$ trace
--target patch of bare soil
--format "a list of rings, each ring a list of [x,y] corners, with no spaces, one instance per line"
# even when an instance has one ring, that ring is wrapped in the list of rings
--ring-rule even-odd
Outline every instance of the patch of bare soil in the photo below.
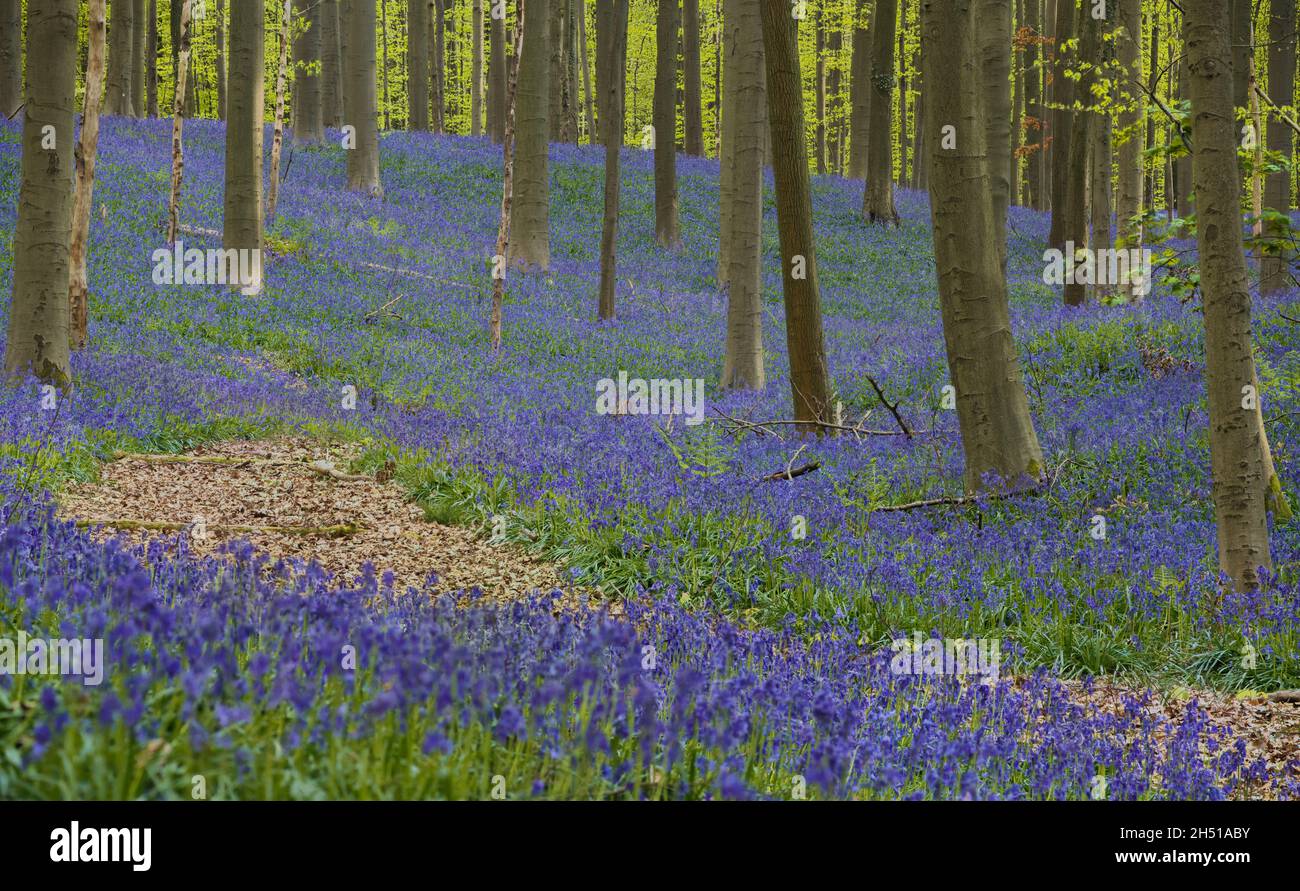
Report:
[[[316,561],[342,581],[352,583],[368,560],[380,576],[391,569],[397,587],[420,586],[435,573],[435,590],[442,592],[480,588],[489,600],[518,599],[533,591],[565,590],[564,602],[578,602],[568,579],[556,567],[539,561],[513,545],[492,545],[470,529],[430,523],[396,483],[346,472],[356,448],[303,438],[259,441],[231,441],[200,448],[180,456],[125,455],[103,466],[99,482],[69,487],[59,498],[60,514],[91,526],[98,537],[125,536],[133,545],[187,531],[192,552],[213,555],[224,542],[243,538],[273,557]]]

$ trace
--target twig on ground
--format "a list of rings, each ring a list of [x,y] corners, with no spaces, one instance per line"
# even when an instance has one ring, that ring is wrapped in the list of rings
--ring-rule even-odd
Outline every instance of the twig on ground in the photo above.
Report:
[[[319,535],[331,538],[343,537],[356,533],[359,527],[355,522],[323,526],[287,525],[231,525],[205,524],[205,530],[219,534],[266,533],[305,535]],[[194,523],[167,521],[146,521],[118,518],[77,519],[76,524],[79,528],[90,528],[100,526],[123,530],[182,531],[193,527]]]
[[[903,434],[909,438],[913,437],[913,432],[903,419],[898,410],[898,402],[890,404],[886,398],[882,389],[870,374],[866,378],[876,393],[880,401],[890,412],[899,426]]]

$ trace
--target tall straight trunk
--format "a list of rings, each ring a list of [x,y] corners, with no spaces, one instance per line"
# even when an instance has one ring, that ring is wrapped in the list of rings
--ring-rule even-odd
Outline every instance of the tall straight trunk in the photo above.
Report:
[[[473,0],[472,12],[473,22],[471,30],[472,48],[471,103],[471,136],[478,137],[482,135],[483,65],[483,11],[482,0]]]
[[[1042,0],[1024,0],[1024,27],[1028,28],[1030,38],[1023,51],[1023,63],[1024,113],[1027,123],[1022,135],[1026,143],[1025,181],[1028,206],[1041,211],[1044,207],[1043,189],[1046,148],[1044,144],[1046,111],[1043,103],[1042,74],[1039,68],[1040,46],[1038,40],[1042,35],[1041,7]]]
[[[833,393],[825,352],[812,221],[808,163],[798,47],[789,3],[784,0],[760,0],[766,71],[768,121],[775,187],[793,411],[798,432],[822,434],[828,430],[820,424],[831,421]]]
[[[496,0],[490,4],[491,15],[489,27],[490,58],[488,88],[488,132],[494,142],[501,143],[503,139],[505,114],[506,72],[505,20],[495,16]],[[438,81],[439,75],[435,72],[435,85]]]
[[[1253,55],[1253,7],[1258,0],[1227,0],[1231,5],[1231,48],[1234,72],[1233,79],[1233,104],[1235,109],[1244,109],[1249,106],[1250,86],[1250,60]]]
[[[294,118],[294,142],[300,144],[322,143],[324,137],[322,114],[320,67],[322,44],[321,6],[318,0],[295,0],[296,17],[294,49],[295,73],[293,96]]]
[[[683,55],[682,59],[684,88],[683,100],[684,132],[684,150],[687,155],[699,157],[704,156],[702,104],[701,57],[699,0],[683,0]]]
[[[619,158],[624,136],[626,63],[629,10],[629,0],[611,0],[597,6],[597,37],[598,49],[597,86],[602,99],[599,115],[605,152],[604,187],[604,203],[600,255],[600,281],[598,303],[598,319],[612,321],[615,317],[616,252],[619,211]]]
[[[843,45],[841,23],[838,16],[834,21],[828,36],[828,50],[834,62],[828,73],[829,116],[830,122],[828,153],[829,157],[828,161],[831,172],[843,176],[843,108],[842,85],[843,81],[840,63]]]
[[[86,260],[98,141],[100,107],[104,89],[106,21],[104,0],[90,0],[88,10],[87,59],[83,119],[78,143],[75,150],[76,182],[69,255],[70,259],[69,285],[70,347],[75,350],[84,347],[88,339],[88,283]]]
[[[1092,147],[1089,159],[1090,199],[1090,247],[1096,252],[1113,248],[1112,224],[1112,190],[1113,184],[1111,151],[1112,137],[1112,126],[1109,114],[1103,110],[1090,125]],[[1099,295],[1108,295],[1115,290],[1115,282],[1105,282],[1097,285]],[[1105,256],[1095,252],[1093,256]]]
[[[230,71],[226,133],[223,247],[261,252],[263,243],[263,140],[265,47],[264,24],[265,13],[264,0],[238,0],[231,4],[230,35]],[[243,287],[253,292],[260,289],[260,278],[254,281],[240,281]]]
[[[550,0],[528,0],[524,39],[525,49],[520,64],[518,93],[517,126],[514,161],[515,173],[512,219],[511,260],[518,265],[546,270],[549,266],[549,206],[548,155],[550,64]]]
[[[868,140],[871,88],[871,51],[866,0],[856,0],[855,21],[851,45],[850,90],[851,119],[848,176],[854,179],[867,179]]]
[[[728,0],[727,13],[736,30],[735,61],[728,69],[728,88],[736,91],[731,162],[734,168],[730,196],[731,206],[723,211],[731,220],[731,245],[729,255],[726,351],[720,384],[723,388],[762,390],[766,384],[762,325],[763,313],[761,270],[763,164],[766,94],[762,24],[759,10],[749,0]]]
[[[720,73],[722,94],[719,157],[720,162],[719,183],[719,242],[715,278],[720,289],[727,285],[731,268],[731,257],[735,202],[734,198],[736,133],[738,82],[737,67],[740,63],[739,24],[743,11],[738,8],[736,0],[724,0],[723,14],[720,23],[720,40],[726,63]],[[766,136],[765,131],[763,137],[765,151]]]
[[[430,10],[430,39],[432,74],[432,87],[431,98],[432,106],[431,129],[436,133],[443,133],[446,129],[445,111],[446,105],[446,63],[445,40],[446,4],[449,0],[432,0]],[[502,126],[504,126],[505,73],[503,69],[502,76]]]
[[[22,28],[22,0],[0,0],[0,113],[6,117],[12,116],[23,101]]]
[[[386,0],[379,0],[378,4],[380,15],[381,40],[382,46],[378,51],[382,53],[379,66],[379,71],[382,81],[382,95],[383,103],[382,110],[383,128],[391,131],[391,111],[389,65],[389,49],[387,11],[387,5]]]
[[[1142,223],[1137,217],[1142,213],[1143,199],[1143,172],[1142,149],[1144,98],[1137,86],[1142,77],[1141,54],[1141,0],[1120,0],[1118,7],[1118,59],[1120,66],[1131,81],[1123,90],[1130,98],[1127,104],[1132,106],[1119,111],[1118,122],[1121,142],[1118,157],[1118,191],[1116,207],[1120,246],[1137,248],[1142,242]]]
[[[132,35],[133,39],[132,56],[132,112],[135,117],[142,118],[147,115],[147,84],[148,16],[149,8],[147,0],[133,0],[132,18],[134,23]]]
[[[1067,193],[1070,186],[1068,169],[1070,163],[1072,131],[1076,115],[1072,110],[1075,94],[1074,82],[1066,76],[1068,54],[1064,46],[1075,37],[1075,0],[1045,0],[1049,3],[1055,2],[1055,37],[1051,70],[1052,106],[1049,135],[1050,141],[1050,193],[1051,215],[1048,243],[1050,248],[1063,249],[1065,241]]]
[[[28,7],[26,30],[26,58],[40,60],[40,76],[26,78],[26,104],[23,116],[21,178],[13,240],[12,297],[5,354],[5,371],[10,376],[32,373],[41,380],[67,389],[71,384],[69,330],[70,239],[74,196],[74,108],[77,74],[78,38],[78,3],[74,0],[43,0]],[[50,133],[54,136],[53,148],[47,148]]]
[[[894,40],[897,12],[897,0],[877,0],[875,18],[872,24],[872,49],[870,69],[870,120],[868,142],[867,186],[864,192],[863,214],[869,222],[887,225],[899,225],[899,217],[894,203],[892,160],[892,98],[895,81],[894,62]]]
[[[278,60],[275,93],[272,148],[270,162],[270,182],[265,220],[273,222],[278,202],[280,179],[280,164],[282,148],[287,94],[289,49],[291,38],[291,30],[294,26],[292,15],[294,0],[281,0],[279,15]]]
[[[515,64],[512,68],[504,101],[506,110],[503,125],[503,182],[496,247],[496,257],[508,257],[511,221],[514,163],[514,125],[516,113],[516,100],[519,70],[518,60],[523,56],[523,29],[517,29],[515,36]],[[504,266],[494,277],[492,307],[489,325],[489,338],[494,351],[499,350],[502,340],[502,320],[507,270]],[[523,19],[527,18],[527,7],[520,1],[519,14]]]
[[[218,119],[225,120],[227,115],[227,87],[228,83],[226,67],[226,33],[225,20],[226,16],[224,0],[216,0],[215,9],[216,18],[215,26],[216,74],[216,86],[218,99],[217,110]],[[327,4],[338,0],[324,0]]]
[[[918,69],[916,77],[916,100],[914,112],[913,165],[912,188],[920,190],[928,189],[928,175],[929,163],[925,156],[927,146],[925,128],[926,115],[924,110],[925,104],[924,76],[920,69],[921,59],[917,58]]]
[[[907,185],[908,151],[908,81],[906,73],[905,43],[907,0],[902,0],[899,15],[899,26],[897,38],[897,59],[899,71],[898,86],[899,101],[898,154],[898,175],[896,181],[899,185]]]
[[[1011,109],[1012,115],[1009,136],[1008,168],[1009,198],[1011,205],[1023,205],[1022,186],[1019,163],[1021,138],[1023,130],[1024,76],[1018,61],[1020,55],[1012,46],[1008,51],[1010,55]],[[1009,22],[1008,38],[1016,35],[1018,26],[1023,28],[1025,0],[1015,0],[1014,19]]]
[[[1260,413],[1243,403],[1243,389],[1257,385],[1251,330],[1251,305],[1240,218],[1241,183],[1237,161],[1238,138],[1234,115],[1234,59],[1228,8],[1219,0],[1183,0],[1185,41],[1189,58],[1189,87],[1192,109],[1193,178],[1198,218],[1197,233],[1205,324],[1206,376],[1210,418],[1210,452],[1220,568],[1239,590],[1252,590],[1259,585],[1259,568],[1272,569],[1266,511],[1268,489],[1262,445],[1263,432]]]
[[[678,45],[679,18],[677,0],[659,0],[657,7],[657,21],[656,34],[657,60],[653,106],[654,139],[655,221],[656,240],[659,245],[673,249],[681,246],[679,221],[676,168],[676,56]]]
[[[1271,0],[1268,28],[1268,95],[1275,106],[1284,107],[1294,103],[1297,50],[1295,0]],[[1269,220],[1264,223],[1264,238],[1274,240],[1263,253],[1260,270],[1260,289],[1263,294],[1277,293],[1289,286],[1289,265],[1295,251],[1285,246],[1286,227],[1283,221]],[[1283,165],[1279,171],[1267,175],[1264,196],[1264,206],[1284,215],[1290,208],[1291,172]],[[1270,113],[1267,128],[1267,142],[1269,150],[1292,159],[1292,132],[1277,113]]]
[[[179,207],[184,168],[184,155],[183,132],[185,87],[189,74],[191,53],[192,19],[190,0],[179,0],[177,7],[179,25],[177,51],[177,62],[173,95],[172,158],[168,215],[167,244],[175,244],[179,235]]]
[[[818,175],[826,174],[827,136],[826,120],[827,112],[827,60],[825,14],[821,8],[817,7],[814,13],[814,23],[816,51],[815,56],[815,164]]]
[[[351,119],[345,122],[355,127],[355,147],[347,153],[348,188],[382,198],[383,191],[379,171],[379,118],[376,61],[376,15],[375,0],[344,0],[342,26],[349,39],[344,67],[344,76],[348,93],[347,112]]]
[[[134,0],[118,0],[113,4],[109,27],[108,83],[104,110],[106,114],[128,116],[133,114],[134,86],[133,82],[135,41],[134,36]]]
[[[339,0],[321,0],[321,98],[323,126],[338,129],[342,124],[342,96],[339,6]]]
[[[587,129],[589,143],[596,144],[600,141],[596,120],[594,92],[591,81],[591,69],[589,63],[587,30],[586,21],[585,0],[575,0],[577,18],[581,65]]]
[[[567,6],[567,0],[548,0],[550,5],[548,20],[549,60],[548,129],[550,142],[562,142],[564,135],[564,118],[565,114],[563,90],[565,79],[565,56],[564,51],[565,17]]]
[[[1192,160],[1190,155],[1182,155],[1172,162],[1176,187],[1176,210],[1179,217],[1188,217],[1192,212],[1193,177],[1192,170]],[[1178,64],[1178,91],[1180,99],[1185,100],[1189,97],[1189,74],[1187,54],[1183,51]],[[1173,137],[1174,141],[1179,139],[1175,127]]]
[[[427,0],[408,0],[407,70],[408,74],[408,129],[422,131],[429,129],[429,62],[428,43],[425,37],[429,28]]]
[[[1087,108],[1094,102],[1091,91],[1095,78],[1094,69],[1088,68],[1082,74],[1075,88],[1081,107],[1075,114],[1072,124],[1066,174],[1068,178],[1065,201],[1065,224],[1064,233],[1067,246],[1072,243],[1076,252],[1088,245],[1089,175],[1094,129],[1097,125],[1096,115]],[[1099,56],[1100,34],[1104,27],[1101,20],[1093,16],[1090,7],[1085,5],[1078,8],[1076,24],[1079,57],[1083,59],[1095,59]],[[1069,279],[1064,285],[1063,298],[1066,305],[1077,306],[1087,302],[1087,285]],[[1105,8],[1104,12],[1108,17],[1111,11]]]
[[[155,119],[159,117],[158,83],[157,58],[159,49],[157,0],[149,0],[148,14],[147,43],[146,101],[148,117]]]
[[[1006,484],[1018,485],[1043,474],[1043,457],[1030,415],[1009,318],[1005,273],[999,265],[985,142],[983,86],[977,52],[976,5],[964,0],[923,0],[923,76],[929,93],[925,105],[933,237],[946,349],[965,458],[965,482],[968,490],[981,489],[990,473]]]

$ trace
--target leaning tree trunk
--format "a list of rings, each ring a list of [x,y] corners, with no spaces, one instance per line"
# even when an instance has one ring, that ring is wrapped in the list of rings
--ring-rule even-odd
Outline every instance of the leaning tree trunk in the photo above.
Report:
[[[422,131],[429,129],[429,45],[424,36],[429,30],[428,0],[408,0],[408,37],[407,42],[408,96],[408,129]]]
[[[832,417],[832,390],[825,352],[812,223],[808,164],[798,47],[788,0],[760,0],[765,59],[768,120],[773,167],[786,315],[787,347],[796,430],[802,433],[824,434]]]
[[[22,0],[0,0],[0,115],[8,117],[13,115],[22,102],[23,77],[22,58]]]
[[[500,18],[495,14],[499,9],[504,13],[504,3],[500,8],[494,0],[490,6],[489,42],[490,56],[488,79],[488,132],[493,142],[502,143],[504,130],[506,82],[507,77],[506,64],[505,29],[504,14]]]
[[[69,256],[74,190],[74,106],[77,76],[78,34],[78,3],[74,0],[43,0],[28,7],[26,57],[40,60],[41,76],[27,78],[22,138],[21,181],[13,240],[12,297],[5,354],[5,371],[10,376],[32,373],[41,380],[67,389],[71,384],[68,320]]]
[[[871,223],[898,226],[899,220],[893,197],[892,118],[892,98],[895,81],[894,66],[894,41],[897,12],[897,0],[877,0],[875,17],[872,23],[872,46],[869,89],[870,119],[868,141],[867,180],[863,204],[863,216]]]
[[[1073,83],[1066,73],[1068,67],[1065,45],[1074,38],[1076,0],[1046,0],[1047,4],[1055,2],[1055,35],[1050,72],[1052,107],[1048,136],[1050,140],[1049,177],[1051,216],[1048,243],[1049,248],[1063,249],[1065,243],[1067,192],[1070,187],[1069,168],[1072,131],[1076,115],[1072,110],[1075,91]]]
[[[264,35],[264,0],[237,0],[231,4],[230,35],[230,67],[226,134],[223,248],[250,251],[259,258],[263,243],[263,141],[265,40]],[[256,293],[260,288],[260,260],[253,281],[238,281],[239,285],[248,293]]]
[[[512,211],[511,261],[521,266],[546,270],[549,266],[549,201],[548,160],[550,47],[550,0],[529,0],[525,26],[525,48],[519,71],[517,122],[514,163],[515,184]]]
[[[1122,88],[1129,98],[1127,106],[1121,109],[1118,119],[1120,145],[1118,159],[1117,219],[1120,247],[1139,248],[1143,238],[1143,228],[1140,218],[1143,202],[1143,168],[1142,153],[1144,98],[1139,87],[1142,75],[1141,56],[1141,0],[1119,0],[1118,13],[1119,20],[1118,57],[1120,67],[1131,82]]]
[[[629,6],[629,0],[612,0],[597,7],[597,38],[598,44],[597,87],[601,97],[600,120],[605,152],[604,189],[604,207],[600,254],[600,279],[598,303],[598,319],[603,321],[615,319],[616,250],[619,214],[619,160],[624,134],[625,108],[625,75]]]
[[[107,91],[104,110],[106,114],[128,116],[132,114],[134,55],[134,0],[118,0],[113,4],[109,27],[109,47]]]
[[[364,192],[378,198],[383,194],[380,178],[378,129],[379,121],[376,69],[376,0],[345,0],[343,30],[349,36],[344,75],[349,97],[346,108],[351,119],[344,123],[355,127],[355,147],[348,152],[348,189]]]
[[[1251,333],[1251,306],[1240,215],[1241,183],[1237,159],[1238,142],[1233,104],[1234,76],[1229,9],[1221,0],[1183,0],[1192,118],[1193,179],[1197,212],[1197,237],[1205,323],[1206,385],[1209,399],[1211,464],[1220,568],[1240,591],[1259,587],[1259,568],[1272,569],[1266,513],[1267,494],[1260,413],[1242,397],[1257,385]]]
[[[1271,0],[1271,11],[1269,20],[1268,95],[1276,107],[1285,107],[1294,103],[1296,59],[1296,0]],[[1295,251],[1286,244],[1287,228],[1284,219],[1265,220],[1264,235],[1270,242],[1261,259],[1260,288],[1262,294],[1273,294],[1290,286],[1289,266]],[[1280,214],[1287,215],[1291,201],[1291,177],[1289,169],[1283,165],[1279,170],[1268,175],[1265,186],[1264,206]],[[1268,149],[1287,158],[1293,157],[1291,148],[1293,135],[1286,122],[1275,112],[1270,114],[1267,130]]]
[[[655,223],[656,241],[660,245],[674,250],[681,246],[678,207],[676,164],[676,83],[679,22],[677,0],[659,0],[657,10],[656,44],[657,48],[657,61],[653,105],[654,143]]]
[[[134,0],[132,15],[134,25],[132,35],[133,39],[132,56],[132,112],[135,117],[142,118],[147,115],[147,75],[148,67],[146,63],[148,28],[148,0]]]
[[[296,38],[294,42],[295,76],[292,102],[294,109],[294,143],[299,144],[314,144],[324,141],[322,114],[320,66],[322,46],[321,8],[319,0],[295,0],[296,11],[294,32]]]
[[[1065,194],[1064,233],[1067,246],[1071,244],[1076,252],[1088,245],[1088,182],[1089,160],[1092,153],[1094,128],[1098,125],[1094,113],[1087,108],[1093,104],[1092,87],[1096,78],[1094,69],[1090,67],[1081,74],[1076,89],[1082,108],[1075,113],[1071,129],[1067,170],[1067,186]],[[1096,59],[1099,53],[1101,21],[1092,14],[1090,6],[1080,6],[1076,26],[1079,36],[1078,51],[1081,59]],[[1072,306],[1083,305],[1087,299],[1087,284],[1067,279],[1063,291],[1064,304]],[[1109,15],[1109,9],[1103,9],[1104,14]]]
[[[759,10],[748,0],[728,1],[727,12],[736,28],[734,62],[727,70],[727,89],[735,91],[732,160],[734,169],[729,197],[731,206],[722,212],[731,220],[730,231],[726,351],[720,384],[723,388],[761,390],[766,386],[762,324],[763,310],[761,273],[763,157],[765,149],[766,103],[763,34]]]
[[[69,307],[70,321],[69,341],[72,349],[80,349],[86,345],[88,337],[88,284],[86,259],[98,140],[100,106],[104,89],[106,20],[104,0],[90,0],[88,12],[88,41],[83,120],[75,157],[77,180],[72,220],[70,251]]]
[[[682,43],[684,142],[684,150],[687,155],[704,157],[702,103],[700,18],[699,13],[699,0],[683,0],[683,39]]]
[[[867,179],[867,167],[869,122],[871,88],[870,83],[870,38],[866,0],[856,0],[855,21],[851,49],[852,54],[850,70],[850,100],[851,110],[848,176],[854,179]]]
[[[1010,324],[1005,275],[999,264],[986,154],[982,82],[977,61],[974,5],[967,0],[923,0],[923,77],[928,91],[925,107],[932,227],[946,350],[965,456],[965,480],[968,491],[983,487],[989,474],[1014,487],[1042,476],[1043,457],[1029,411]]]
[[[1009,174],[1011,159],[1011,110],[1010,77],[1012,17],[1010,0],[978,0],[978,42],[982,65],[982,78],[987,148],[995,238],[1002,266],[1006,264],[1006,218],[1011,197]]]

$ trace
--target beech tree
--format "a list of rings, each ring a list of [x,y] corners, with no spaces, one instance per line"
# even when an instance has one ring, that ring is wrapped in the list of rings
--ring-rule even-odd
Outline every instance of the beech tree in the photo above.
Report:
[[[520,60],[514,152],[514,194],[512,202],[510,257],[514,264],[546,270],[549,266],[549,179],[548,156],[550,66],[549,62],[550,4],[555,0],[530,0],[524,28],[524,56]]]
[[[867,182],[864,193],[863,214],[869,222],[897,226],[900,222],[893,195],[892,116],[893,92],[896,81],[894,67],[894,41],[897,12],[897,0],[877,0],[872,26],[872,46],[870,70]]]
[[[1117,10],[1118,36],[1117,57],[1122,70],[1130,82],[1123,87],[1124,103],[1118,116],[1119,139],[1116,211],[1119,234],[1118,243],[1125,247],[1138,247],[1143,241],[1143,225],[1138,218],[1143,208],[1143,194],[1142,121],[1145,111],[1144,97],[1140,91],[1142,38],[1140,0],[1119,0]]]
[[[319,0],[295,0],[294,58],[295,70],[292,104],[294,116],[293,132],[295,144],[321,143],[324,138],[322,112],[320,64],[322,49],[322,12]]]
[[[134,85],[133,74],[135,69],[134,6],[133,0],[119,0],[113,4],[109,27],[110,45],[108,63],[108,79],[105,103],[105,113],[112,115],[131,116],[133,112]]]
[[[407,41],[408,99],[408,129],[421,131],[429,129],[429,45],[424,36],[429,32],[428,0],[408,0],[408,37]]]
[[[597,7],[597,88],[602,100],[599,115],[605,152],[604,203],[600,256],[600,279],[598,303],[598,318],[603,321],[615,319],[616,252],[619,212],[619,157],[623,142],[625,114],[625,68],[629,7],[629,0],[611,0]]]
[[[0,113],[6,117],[12,116],[23,101],[22,30],[22,0],[0,0]]]
[[[945,344],[965,458],[966,489],[981,489],[990,473],[1012,488],[1038,479],[1044,471],[1043,456],[1030,414],[1010,324],[1005,273],[999,262],[985,143],[983,88],[976,47],[976,5],[962,0],[922,0],[923,77],[929,94],[925,105],[931,217]]]
[[[1051,219],[1048,243],[1051,248],[1063,249],[1066,239],[1066,214],[1072,132],[1075,115],[1072,109],[1075,94],[1074,81],[1067,75],[1068,61],[1065,47],[1074,38],[1076,0],[1046,0],[1047,4],[1055,2],[1055,39],[1052,49],[1051,77],[1052,107],[1048,136],[1050,140],[1049,162]]]
[[[995,236],[1001,263],[1006,263],[1006,218],[1011,196],[1010,183],[1011,147],[1011,95],[1010,91],[1012,18],[1010,0],[979,0],[978,37],[981,61],[988,162]]]
[[[230,71],[226,133],[225,188],[223,222],[223,247],[261,252],[263,244],[263,130],[265,90],[263,73],[265,69],[264,0],[238,0],[231,4],[230,35]],[[257,290],[260,282],[239,282],[242,287]]]
[[[42,381],[65,388],[70,387],[69,320],[70,245],[74,196],[74,104],[76,91],[78,42],[78,3],[74,0],[42,0],[27,9],[26,58],[40,60],[41,76],[26,78],[22,138],[21,177],[13,244],[12,298],[5,352],[6,375],[33,374]]]
[[[655,206],[655,224],[656,240],[661,246],[674,249],[681,246],[679,221],[676,173],[676,135],[677,57],[679,22],[677,0],[657,0],[657,60],[653,107]]]
[[[856,0],[853,33],[851,46],[850,93],[851,116],[848,176],[855,179],[866,179],[871,87],[870,81],[871,75],[871,51],[866,0]]]
[[[69,305],[70,330],[69,340],[72,350],[85,347],[88,337],[88,284],[86,260],[98,141],[100,107],[103,95],[105,67],[106,20],[104,0],[89,0],[87,28],[87,57],[83,119],[75,154],[77,180],[74,201],[70,242]]]
[[[349,97],[345,109],[348,117],[344,125],[355,127],[355,146],[347,152],[348,189],[367,193],[374,197],[382,197],[383,191],[380,178],[378,133],[379,121],[376,70],[376,0],[344,0],[342,28],[348,39],[344,76]]]
[[[683,0],[682,13],[682,43],[684,150],[687,155],[702,157],[704,152],[701,69],[701,46],[699,0]]]
[[[832,420],[832,390],[825,352],[812,223],[809,175],[800,69],[794,23],[787,0],[759,0],[764,44],[768,119],[775,186],[792,397],[796,429],[802,433],[824,434],[828,429],[821,425]]]
[[[1234,53],[1230,45],[1232,31],[1229,8],[1220,0],[1183,0],[1191,111],[1193,182],[1197,211],[1197,240],[1205,324],[1206,384],[1209,405],[1211,465],[1220,568],[1240,591],[1259,587],[1259,568],[1272,569],[1266,510],[1269,482],[1265,472],[1263,423],[1254,403],[1258,398],[1251,330],[1251,305],[1241,223],[1241,181],[1237,158],[1238,139],[1234,110]]]
[[[1290,267],[1295,252],[1286,242],[1288,227],[1284,217],[1291,204],[1291,175],[1289,166],[1277,165],[1278,169],[1268,174],[1265,183],[1264,206],[1276,215],[1266,219],[1262,228],[1266,241],[1260,264],[1260,289],[1262,294],[1274,294],[1292,285]],[[1274,108],[1284,108],[1294,102],[1297,55],[1296,0],[1271,0],[1268,24],[1268,95]],[[1292,155],[1293,132],[1280,113],[1275,111],[1268,116],[1267,135],[1267,148],[1285,158]]]

